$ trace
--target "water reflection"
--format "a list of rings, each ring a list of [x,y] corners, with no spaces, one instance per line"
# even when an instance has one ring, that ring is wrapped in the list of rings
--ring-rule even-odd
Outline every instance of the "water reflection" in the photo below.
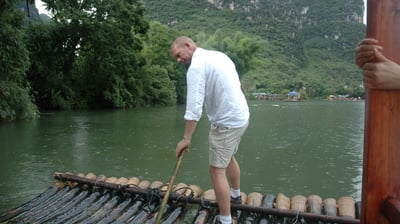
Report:
[[[88,143],[89,139],[88,134],[88,129],[90,128],[88,124],[88,118],[85,116],[76,116],[72,118],[73,122],[72,127],[75,131],[72,135],[72,154],[74,155],[74,159],[73,162],[75,167],[82,168],[88,159],[88,148],[89,144]]]

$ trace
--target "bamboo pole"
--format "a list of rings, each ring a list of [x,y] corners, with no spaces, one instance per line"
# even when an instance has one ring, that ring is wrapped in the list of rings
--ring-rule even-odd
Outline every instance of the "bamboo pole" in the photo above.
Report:
[[[400,90],[366,90],[364,149],[362,192],[361,224],[368,224],[375,223],[384,224],[389,223],[387,218],[382,211],[382,205],[385,199],[389,197],[397,198],[400,191]],[[367,36],[378,40],[383,47],[383,54],[388,58],[398,63],[400,62],[400,0],[367,0]]]
[[[171,177],[170,178],[169,184],[166,192],[164,196],[158,212],[157,215],[156,219],[155,224],[159,224],[164,211],[165,206],[167,203],[169,199],[169,196],[172,190],[173,184],[179,171],[183,158],[184,152],[183,150],[178,158],[174,171]]]

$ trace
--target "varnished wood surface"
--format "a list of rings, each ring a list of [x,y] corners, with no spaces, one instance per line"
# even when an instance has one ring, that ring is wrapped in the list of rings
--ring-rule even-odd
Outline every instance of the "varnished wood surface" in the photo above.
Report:
[[[382,211],[384,200],[389,197],[398,198],[400,193],[400,91],[396,90],[383,91],[381,90],[367,90],[365,122],[364,152],[361,223],[366,224],[377,223],[382,224],[389,223],[389,221]],[[400,64],[400,0],[367,0],[367,29],[366,36],[377,39],[383,47],[383,52],[385,56]]]

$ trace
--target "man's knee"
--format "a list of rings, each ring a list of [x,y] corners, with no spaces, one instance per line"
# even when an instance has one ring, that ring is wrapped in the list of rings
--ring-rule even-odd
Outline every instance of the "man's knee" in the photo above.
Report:
[[[210,166],[209,171],[211,176],[213,176],[218,177],[222,175],[225,176],[225,168],[220,168],[212,166]]]

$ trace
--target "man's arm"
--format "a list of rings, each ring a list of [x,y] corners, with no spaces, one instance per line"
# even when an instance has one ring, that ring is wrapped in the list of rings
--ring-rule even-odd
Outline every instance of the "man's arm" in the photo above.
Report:
[[[183,139],[177,144],[176,149],[176,157],[179,157],[183,150],[189,151],[191,139],[193,134],[195,130],[197,125],[197,121],[193,120],[186,120],[185,125],[185,131],[183,137]]]

